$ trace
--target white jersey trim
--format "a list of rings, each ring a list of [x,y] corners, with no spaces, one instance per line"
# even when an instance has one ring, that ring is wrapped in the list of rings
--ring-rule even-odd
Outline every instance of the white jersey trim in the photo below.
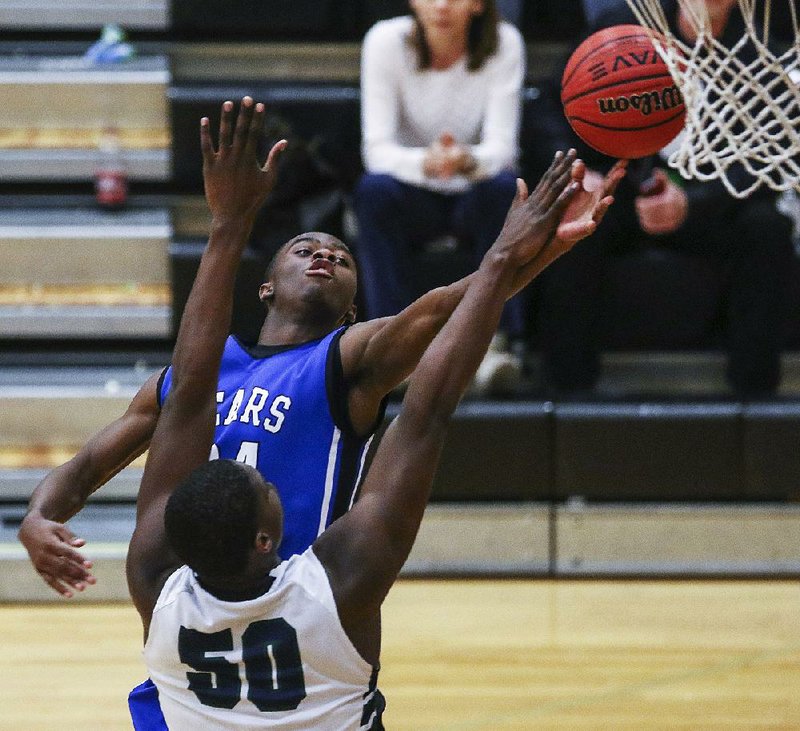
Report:
[[[327,522],[333,491],[333,489],[341,432],[337,426],[334,430],[328,457],[323,498],[320,514],[320,518],[317,535],[321,535],[327,527]]]

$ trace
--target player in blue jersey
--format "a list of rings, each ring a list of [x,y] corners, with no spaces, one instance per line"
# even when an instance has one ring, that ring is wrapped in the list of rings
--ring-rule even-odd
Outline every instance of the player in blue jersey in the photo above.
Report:
[[[427,293],[396,316],[355,324],[356,265],[346,246],[333,236],[311,232],[292,239],[278,251],[259,293],[267,312],[257,345],[251,349],[231,338],[226,347],[219,397],[219,454],[249,462],[280,486],[290,516],[283,552],[303,550],[329,521],[348,507],[352,500],[367,442],[382,419],[384,397],[410,374],[420,357],[463,296],[473,276]],[[63,524],[80,510],[93,492],[147,449],[158,418],[164,383],[170,375],[155,374],[141,387],[125,414],[93,436],[75,457],[51,472],[33,492],[19,535],[41,577],[66,598],[94,583],[90,563],[79,550],[85,543]],[[579,188],[545,256],[532,262],[533,275],[591,231],[604,214],[610,195],[624,171],[620,165],[609,174],[603,190],[591,193]],[[220,133],[226,144],[230,142],[233,104],[226,101]],[[289,373],[300,374],[307,366],[315,377],[306,384],[299,384]],[[580,182],[584,167],[578,163],[572,174]],[[528,281],[521,275],[517,287]],[[280,373],[283,362],[290,371]]]
[[[214,421],[227,418],[219,408],[219,369],[231,316],[235,270],[257,207],[245,205],[271,183],[270,166],[262,171],[254,162],[253,150],[264,107],[247,102],[240,111],[233,143],[213,150],[205,119],[202,124],[207,196],[215,223],[182,319],[173,360],[172,389],[156,425],[137,503],[137,520],[127,559],[128,584],[145,631],[144,659],[161,698],[169,729],[381,729],[382,698],[376,689],[380,647],[380,607],[409,553],[421,521],[450,417],[487,350],[507,297],[565,248],[553,235],[559,221],[581,186],[570,175],[575,152],[557,157],[530,197],[522,181],[499,238],[485,256],[450,318],[426,350],[410,382],[400,415],[387,430],[355,506],[326,530],[302,553],[282,562],[277,552],[281,541],[283,512],[275,489],[253,468],[230,460],[206,461],[213,441],[219,438]],[[243,419],[251,402],[248,425],[267,423],[269,396],[248,397],[246,386],[239,405],[230,407],[231,424]]]

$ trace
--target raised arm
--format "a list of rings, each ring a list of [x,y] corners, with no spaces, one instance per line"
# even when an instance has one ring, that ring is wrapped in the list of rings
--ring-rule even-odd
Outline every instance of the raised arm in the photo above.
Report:
[[[428,499],[448,421],[480,363],[498,323],[505,300],[514,287],[516,273],[545,252],[561,216],[580,184],[571,181],[572,155],[558,157],[530,197],[521,181],[519,192],[510,210],[502,233],[484,259],[452,315],[425,352],[411,380],[400,414],[387,430],[368,473],[359,500],[350,512],[334,523],[314,544],[314,550],[327,569],[343,625],[358,648],[371,655],[370,636],[380,605],[406,559],[415,538]]]
[[[213,437],[216,408],[215,396],[221,357],[231,320],[235,275],[257,213],[275,182],[275,158],[285,146],[285,140],[273,146],[264,169],[256,163],[256,148],[263,124],[264,106],[245,96],[234,127],[233,103],[225,101],[221,116],[218,151],[213,149],[207,117],[201,121],[201,141],[206,198],[212,215],[210,237],[183,314],[173,355],[171,393],[162,410],[151,444],[137,502],[137,523],[128,551],[127,572],[131,595],[147,630],[155,601],[166,577],[179,563],[166,542],[163,517],[165,505],[174,488],[195,468],[208,459]]]
[[[341,340],[342,363],[346,379],[351,385],[349,396],[350,419],[357,431],[364,433],[373,427],[382,399],[412,372],[431,341],[451,315],[463,297],[475,275],[471,274],[455,283],[429,291],[395,316],[359,323],[346,331]],[[596,190],[586,191],[583,186],[586,169],[582,162],[574,161],[571,171],[573,180],[579,184],[556,230],[554,240],[524,267],[516,272],[508,296],[512,296],[522,289],[549,264],[595,230],[607,211],[617,186],[625,174],[626,161],[618,161]]]
[[[92,436],[74,457],[48,474],[32,493],[26,515],[20,527],[19,538],[25,547],[35,568],[49,586],[67,598],[96,581],[91,573],[91,564],[78,549],[85,544],[84,540],[74,535],[63,523],[79,512],[93,493],[146,450],[158,419],[157,387],[161,373],[157,373],[149,378],[134,397],[124,414]]]

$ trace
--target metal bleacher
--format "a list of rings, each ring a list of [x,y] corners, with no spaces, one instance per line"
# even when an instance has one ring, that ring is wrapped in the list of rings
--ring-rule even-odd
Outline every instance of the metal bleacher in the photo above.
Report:
[[[70,457],[91,434],[121,414],[144,380],[167,364],[175,327],[207,229],[196,133],[198,116],[217,113],[221,100],[254,93],[308,139],[317,134],[341,156],[332,161],[346,168],[358,160],[358,38],[368,21],[341,29],[335,38],[286,24],[285,37],[243,35],[221,26],[219,39],[198,29],[186,3],[146,0],[123,4],[105,1],[0,0],[0,25],[11,39],[0,41],[0,601],[48,600],[56,597],[34,573],[15,535],[31,491],[47,472]],[[538,386],[536,355],[531,356],[529,379],[512,398],[492,402],[467,397],[455,416],[423,528],[405,571],[410,574],[609,575],[799,575],[800,563],[800,356],[790,352],[784,359],[785,377],[780,395],[767,403],[739,403],[724,388],[724,356],[711,349],[700,351],[608,352],[596,398],[570,403],[549,401]],[[87,540],[99,580],[86,599],[125,599],[124,562],[143,459],[139,459],[98,492],[70,526]],[[100,138],[107,127],[116,128],[132,192],[122,210],[103,210],[93,201],[92,178],[101,159]],[[139,53],[133,60],[98,67],[85,64],[80,55],[107,21],[124,25]],[[530,47],[528,102],[536,101],[536,77],[551,75],[564,51],[563,42],[537,39]],[[233,326],[251,331],[259,316],[253,302],[239,298]],[[249,252],[240,289],[247,295],[264,264],[262,255]],[[336,13],[336,3],[321,2],[321,15]],[[301,22],[287,14],[284,24]]]

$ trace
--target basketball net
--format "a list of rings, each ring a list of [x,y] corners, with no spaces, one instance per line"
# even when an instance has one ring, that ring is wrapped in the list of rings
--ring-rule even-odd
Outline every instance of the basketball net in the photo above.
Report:
[[[639,23],[652,31],[652,40],[683,94],[686,108],[686,125],[669,157],[669,164],[685,178],[705,181],[720,179],[732,195],[742,199],[764,184],[777,191],[800,190],[800,34],[795,0],[775,0],[788,3],[795,39],[788,49],[777,55],[768,47],[772,0],[738,0],[746,31],[732,48],[727,48],[713,37],[705,0],[677,0],[697,36],[692,46],[673,34],[660,0],[626,0]],[[756,19],[756,6],[763,2],[763,22]]]

